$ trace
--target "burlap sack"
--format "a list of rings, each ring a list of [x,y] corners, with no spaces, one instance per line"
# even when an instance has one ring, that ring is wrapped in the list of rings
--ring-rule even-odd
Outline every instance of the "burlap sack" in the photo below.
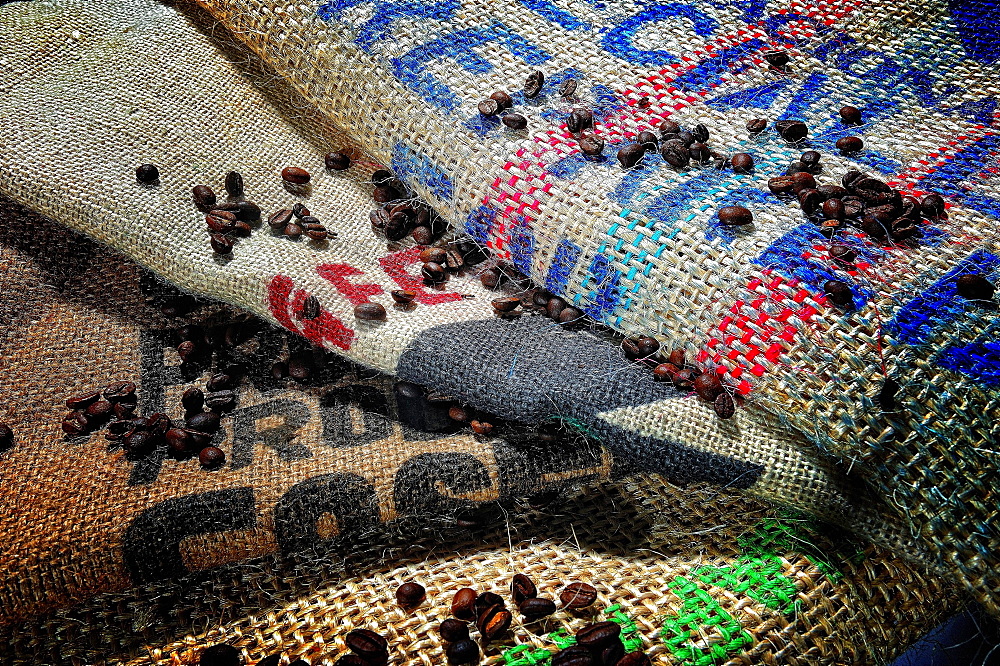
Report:
[[[800,517],[777,512],[763,503],[700,483],[682,490],[650,474],[623,483],[588,485],[537,512],[519,503],[496,523],[449,534],[445,546],[438,531],[415,538],[376,532],[362,543],[343,543],[322,560],[291,563],[270,557],[242,565],[102,596],[80,606],[37,621],[0,630],[0,638],[9,646],[7,663],[117,663],[195,666],[205,647],[222,641],[238,647],[248,665],[276,652],[315,665],[332,666],[345,651],[344,636],[355,627],[381,632],[390,642],[391,664],[445,664],[438,624],[447,617],[454,592],[466,586],[497,592],[510,602],[510,580],[515,573],[526,573],[537,583],[541,595],[556,599],[564,586],[575,579],[593,584],[600,594],[593,607],[577,614],[560,610],[548,621],[526,625],[518,614],[510,634],[492,644],[482,664],[520,666],[536,664],[592,618],[619,621],[630,649],[642,649],[658,664],[826,666],[885,664],[957,605],[951,588],[884,550],[854,542]],[[414,580],[427,587],[427,601],[411,613],[401,609],[392,597],[396,586]]]

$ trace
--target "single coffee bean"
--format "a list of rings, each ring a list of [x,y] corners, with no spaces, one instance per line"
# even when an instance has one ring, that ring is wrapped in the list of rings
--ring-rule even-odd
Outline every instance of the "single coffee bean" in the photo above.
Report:
[[[477,614],[475,606],[478,596],[475,590],[471,588],[461,588],[454,596],[451,607],[451,614],[462,620],[471,621],[476,619]]]
[[[371,178],[372,183],[376,186],[389,186],[395,178],[391,171],[384,169],[378,169],[372,173]]]
[[[299,167],[291,166],[289,167],[285,167],[281,172],[281,177],[284,182],[295,185],[304,185],[310,182],[311,176],[307,171]]]
[[[452,666],[458,666],[464,664],[471,664],[478,663],[480,659],[480,652],[479,647],[473,640],[460,640],[448,646],[446,650],[446,656],[448,663]]]
[[[493,431],[494,427],[491,423],[477,420],[473,420],[470,424],[471,428],[476,434],[486,436],[490,435]]]
[[[747,208],[740,206],[728,206],[721,208],[718,212],[718,222],[724,226],[742,226],[751,224],[753,221],[753,215]]]
[[[214,252],[221,255],[226,255],[231,253],[233,249],[233,241],[224,235],[217,233],[210,233],[210,240],[211,246]]]
[[[471,414],[469,410],[461,406],[456,405],[449,408],[448,413],[450,419],[462,423],[467,423],[471,418]]]
[[[688,166],[690,162],[690,156],[684,143],[678,140],[668,140],[661,145],[660,152],[663,159],[671,166],[677,168],[682,168]]]
[[[874,216],[864,213],[861,217],[859,228],[864,232],[870,236],[877,239],[883,239],[887,237],[888,233],[887,227],[877,220]]]
[[[587,135],[579,137],[579,145],[581,150],[587,157],[596,157],[602,155],[605,147],[605,141],[602,137],[594,135]]]
[[[244,197],[244,184],[242,176],[238,171],[229,171],[225,178],[225,188],[229,196],[235,198]]]
[[[197,208],[203,212],[207,212],[217,203],[217,199],[216,195],[212,189],[205,185],[197,185],[191,189],[194,202]]]
[[[537,588],[531,579],[526,574],[516,574],[513,578],[511,585],[513,603],[518,606],[526,599],[537,597]]]
[[[839,113],[844,123],[851,125],[856,125],[861,123],[862,117],[861,111],[855,107],[851,106],[845,106],[840,109]]]
[[[385,308],[381,304],[372,302],[358,304],[354,309],[354,314],[357,319],[368,321],[385,321],[387,314]]]
[[[936,219],[942,216],[945,210],[945,201],[940,195],[932,193],[923,197],[920,203],[920,209],[922,214],[929,219]]]
[[[496,311],[501,313],[510,312],[516,309],[521,304],[519,298],[515,297],[505,297],[503,298],[495,299],[492,301],[492,305]]]
[[[653,370],[653,376],[654,380],[663,382],[670,381],[672,382],[678,371],[679,373],[679,368],[673,364],[669,363],[660,363]]]
[[[306,217],[311,215],[311,211],[303,204],[299,202],[294,204],[291,210],[293,214],[296,218],[301,220]]]
[[[754,162],[752,156],[747,153],[737,153],[731,157],[730,162],[735,172],[743,174],[749,173],[753,170]]]
[[[163,413],[155,413],[145,418],[145,429],[156,436],[163,436],[172,426],[171,421],[167,415]]]
[[[852,196],[842,196],[844,197],[839,197],[844,206],[844,214],[846,218],[856,219],[861,216],[865,209],[865,202],[858,197]],[[848,190],[844,189],[845,193]]]
[[[864,146],[863,140],[861,138],[854,136],[849,136],[838,140],[835,145],[842,153],[855,153],[861,151]]]
[[[448,618],[439,625],[439,632],[443,640],[450,642],[455,642],[469,639],[469,629],[466,623],[453,618]]]
[[[777,68],[782,68],[789,63],[789,57],[786,51],[782,50],[776,50],[765,53],[764,57],[768,64]]]
[[[242,666],[243,662],[239,652],[235,647],[225,644],[217,644],[206,649],[202,654],[200,660],[200,666]]]
[[[300,381],[306,380],[312,375],[314,368],[314,364],[311,355],[297,355],[289,360],[288,367],[288,374],[294,379]]]
[[[491,94],[490,99],[495,100],[499,105],[501,111],[512,108],[513,104],[513,99],[510,95],[503,91],[498,91]]]
[[[640,651],[627,653],[616,662],[613,666],[651,666],[651,662],[648,656],[644,653]]]
[[[661,137],[663,133],[664,134],[675,134],[681,131],[681,126],[673,120],[665,119],[667,120],[662,121],[658,128],[661,132]]]
[[[806,151],[801,154],[799,161],[808,169],[810,170],[819,165],[821,154],[816,151]]]
[[[803,172],[808,172],[809,168],[800,161],[793,161],[788,166],[785,171],[785,176],[793,176],[798,173]]]
[[[269,227],[275,230],[279,231],[283,230],[293,217],[293,211],[290,209],[281,209],[270,216],[268,223]]]
[[[555,603],[550,599],[539,597],[534,597],[525,599],[518,604],[518,609],[521,614],[530,621],[539,619],[551,615],[556,612],[557,608]]]
[[[747,122],[746,127],[749,133],[753,135],[761,134],[767,127],[767,121],[764,119],[755,118]]]
[[[210,412],[198,412],[198,413],[185,416],[185,422],[188,428],[207,433],[214,433],[220,428],[220,418],[217,414]]]
[[[833,198],[841,200],[849,196],[849,192],[844,188],[837,185],[826,184],[822,185],[819,185],[815,188],[823,195],[825,199],[829,199]]]
[[[446,252],[443,248],[437,247],[430,247],[421,251],[419,258],[422,262],[426,263],[430,262],[440,264],[446,263]]]
[[[640,144],[634,143],[625,146],[618,150],[617,157],[622,167],[627,169],[636,166],[642,160],[645,150]]]
[[[101,395],[101,391],[92,392],[73,397],[66,400],[66,407],[75,410],[81,410],[86,408],[100,399]]]
[[[13,431],[6,423],[0,422],[0,452],[10,449],[14,443],[14,435]]]
[[[709,139],[709,131],[705,125],[699,122],[692,130],[692,134],[696,142],[701,143],[706,143]]]
[[[64,417],[61,426],[64,432],[70,435],[74,436],[83,434],[89,431],[91,425],[86,415],[82,412],[73,412]]]
[[[477,107],[480,114],[485,117],[490,118],[494,117],[502,110],[500,105],[495,99],[487,99],[479,102]]]
[[[842,185],[848,190],[853,192],[856,183],[867,178],[867,175],[855,169],[850,169],[842,178]]]
[[[807,172],[800,172],[788,177],[792,178],[792,191],[797,194],[804,189],[815,189],[816,185],[816,182],[813,176]]]
[[[603,621],[587,625],[579,630],[575,636],[577,644],[593,651],[599,651],[620,637],[621,627],[613,621]]]
[[[804,122],[796,120],[787,120],[783,121],[778,121],[775,125],[781,137],[786,141],[790,143],[795,143],[805,138],[808,133],[808,129]]]
[[[685,351],[682,349],[673,349],[669,354],[667,358],[668,362],[674,365],[678,368],[683,368],[685,365]]]
[[[332,152],[325,155],[324,162],[327,169],[333,171],[341,171],[349,169],[351,165],[351,160],[349,156],[342,152]]]
[[[109,384],[103,389],[103,394],[106,399],[112,402],[134,399],[137,386],[134,382],[128,381],[117,381]]]
[[[562,649],[553,654],[550,662],[550,666],[599,666],[596,658],[590,650],[585,647],[576,645],[573,645]]]
[[[606,666],[617,664],[620,659],[625,655],[625,650],[623,642],[620,638],[616,638],[600,651],[599,657],[600,663]]]
[[[475,599],[474,608],[476,618],[477,618],[490,608],[498,605],[502,607],[505,605],[503,598],[499,595],[492,592],[484,592]]]
[[[958,294],[966,299],[973,300],[984,301],[993,299],[995,292],[995,288],[993,284],[980,274],[966,274],[959,277],[956,282],[956,289]]]
[[[293,240],[300,238],[304,232],[302,226],[295,222],[292,222],[287,225],[284,230],[284,235]]]
[[[210,445],[212,440],[212,436],[197,430],[186,428],[183,431],[190,439],[192,443],[192,451],[198,451]]]
[[[691,144],[688,149],[691,160],[701,163],[707,162],[710,158],[710,149],[706,144],[697,142]]]
[[[680,141],[687,147],[689,147],[696,142],[693,132],[682,130],[676,134],[676,140]]]
[[[573,78],[568,78],[560,84],[558,91],[558,95],[563,98],[569,98],[573,97],[577,90],[578,86],[577,80]]]
[[[464,267],[465,263],[460,252],[453,249],[446,250],[446,256],[445,267],[451,271],[459,271]]]
[[[540,71],[533,71],[527,78],[524,85],[523,90],[525,98],[532,99],[538,96],[543,87],[545,79],[544,74]]]
[[[852,266],[857,257],[855,250],[849,246],[841,244],[832,244],[829,249],[830,258],[837,262],[843,264]]]
[[[150,453],[156,448],[156,436],[147,431],[139,430],[135,430],[125,436],[123,443],[123,447],[130,456],[135,457],[140,457]]]
[[[837,280],[827,280],[824,284],[824,295],[834,304],[841,307],[848,307],[853,305],[853,295],[850,287],[847,283]]]
[[[827,199],[822,205],[822,212],[825,219],[841,221],[845,218],[845,207],[843,203],[840,199],[833,198],[831,199]]]
[[[391,295],[395,303],[402,305],[410,304],[416,296],[416,292],[409,290],[392,290]]]
[[[422,277],[426,283],[433,284],[444,282],[447,278],[447,272],[444,266],[435,262],[427,262],[423,264],[421,272]]]
[[[373,631],[366,629],[354,629],[345,636],[345,643],[349,650],[371,664],[380,664],[388,661],[388,642],[385,637]]]
[[[696,393],[703,399],[709,402],[714,401],[717,396],[724,391],[723,385],[715,372],[701,373],[693,382],[693,387]]]
[[[202,466],[206,468],[215,468],[221,466],[225,461],[225,455],[223,451],[217,447],[209,446],[202,449],[199,454],[199,461]]]
[[[224,390],[210,393],[205,396],[205,404],[211,409],[217,412],[232,410],[236,405],[237,399],[237,393],[231,390]]]
[[[566,587],[560,594],[560,600],[565,608],[573,610],[580,609],[587,607],[594,603],[597,598],[597,590],[592,586],[582,582],[573,582]]]
[[[636,140],[647,152],[656,152],[658,144],[658,138],[653,132],[647,131],[642,131],[637,135]]]
[[[213,210],[206,215],[205,220],[210,231],[218,233],[229,233],[234,230],[236,223],[236,214],[223,211]]]
[[[771,192],[776,195],[786,195],[792,193],[795,185],[795,180],[790,176],[779,176],[768,180],[768,187]]]
[[[260,207],[255,203],[248,201],[239,201],[236,213],[238,220],[245,222],[256,222],[260,221],[262,214]]]
[[[561,313],[568,305],[565,300],[559,297],[553,297],[548,302],[546,306],[546,316],[552,319],[557,319]]]
[[[678,371],[674,377],[674,386],[681,390],[689,390],[693,388],[693,384],[699,373],[691,369],[685,368]]]
[[[90,422],[95,423],[99,423],[108,419],[112,416],[113,406],[111,402],[106,400],[99,400],[85,407],[84,413]]]
[[[237,237],[249,237],[252,232],[252,228],[246,222],[238,221],[234,224],[233,234]]]
[[[395,596],[398,604],[404,608],[411,609],[420,605],[426,597],[426,592],[424,587],[418,583],[408,582],[401,585],[396,591]]]
[[[823,196],[817,189],[811,188],[807,188],[799,191],[797,197],[802,211],[808,216],[812,216],[818,212],[821,208],[823,203]]]
[[[512,622],[512,614],[501,606],[497,605],[487,610],[478,620],[477,625],[484,643],[489,643],[499,638],[509,630]]]
[[[560,312],[557,319],[560,324],[570,324],[580,320],[586,315],[583,311],[575,307],[569,306]]]
[[[431,230],[428,226],[419,225],[414,227],[410,233],[411,237],[417,245],[428,245],[433,241],[434,236]]]
[[[504,125],[513,130],[520,130],[527,127],[527,120],[523,115],[515,113],[508,113],[501,118]]]
[[[143,164],[136,168],[136,179],[139,184],[148,185],[155,184],[159,179],[159,172],[157,167],[152,164]]]
[[[713,409],[718,417],[725,420],[731,418],[735,413],[735,403],[731,395],[727,392],[723,391],[713,400]]]
[[[498,288],[501,283],[501,275],[499,271],[495,269],[489,269],[478,275],[481,283],[485,288],[493,290]]]
[[[647,358],[652,356],[658,352],[660,347],[658,340],[656,338],[649,336],[641,336],[635,340],[636,347],[640,358]]]
[[[169,451],[176,456],[184,456],[191,452],[193,445],[192,439],[185,430],[177,428],[172,428],[165,433],[165,437]]]

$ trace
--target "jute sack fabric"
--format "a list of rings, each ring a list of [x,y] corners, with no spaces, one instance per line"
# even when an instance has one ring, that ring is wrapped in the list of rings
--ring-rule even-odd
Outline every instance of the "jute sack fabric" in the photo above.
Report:
[[[681,490],[650,474],[624,482],[591,484],[566,494],[540,511],[521,505],[495,522],[466,530],[404,536],[394,531],[375,531],[361,542],[340,544],[321,559],[300,558],[296,563],[272,557],[106,595],[51,616],[0,630],[8,649],[6,663],[128,663],[138,665],[195,666],[205,647],[222,641],[238,647],[248,665],[274,653],[285,653],[285,663],[301,658],[313,666],[331,666],[345,651],[344,636],[354,628],[368,628],[388,637],[392,664],[439,664],[446,658],[437,625],[449,616],[452,597],[463,586],[498,593],[510,603],[510,581],[515,573],[526,573],[537,583],[540,594],[554,599],[574,579],[594,584],[599,593],[594,607],[575,613],[560,610],[548,621],[526,624],[517,613],[511,633],[490,645],[483,664],[536,664],[587,622],[597,619],[619,621],[631,649],[641,647],[657,664],[832,666],[887,663],[955,607],[959,600],[944,579],[927,575],[886,550],[857,543],[801,517],[778,513],[762,502],[701,483]],[[414,580],[427,588],[427,601],[413,611],[403,611],[392,597],[396,586]]]
[[[943,562],[996,612],[1000,545],[996,488],[997,390],[996,309],[957,296],[956,278],[971,273],[998,281],[996,154],[998,149],[995,6],[987,1],[736,3],[581,3],[477,0],[405,4],[341,0],[292,4],[261,0],[200,0],[320,110],[464,230],[597,319],[628,333],[655,333],[672,346],[681,345],[749,397],[876,482]],[[824,153],[819,183],[837,184],[849,169],[858,168],[917,198],[932,191],[948,198],[947,218],[921,222],[919,236],[893,245],[851,230],[837,237],[857,255],[845,265],[830,258],[831,243],[793,202],[773,197],[765,184],[808,147]],[[757,162],[753,173],[742,175],[704,165],[675,170],[651,153],[634,169],[620,169],[615,151],[666,118],[709,127],[711,146],[724,153],[748,150]],[[437,337],[401,358],[397,372],[454,390],[482,372],[473,362],[464,376],[450,363],[429,363]],[[674,434],[668,405],[652,403],[605,414],[605,420],[659,437]],[[608,142],[602,162],[584,159],[564,120],[577,105],[594,109],[596,133]],[[508,90],[529,126],[514,132],[479,115],[476,104],[496,90]],[[744,124],[754,117],[805,120],[809,139],[789,146],[771,130],[751,139]],[[756,216],[753,226],[735,231],[720,226],[716,211],[730,204],[748,205]],[[830,278],[850,285],[855,307],[846,313],[823,296]],[[527,75],[538,68],[547,82],[535,100],[518,92]],[[854,133],[864,138],[865,150],[847,157],[834,148],[837,140]],[[837,115],[844,103],[863,109],[864,126],[848,128]],[[791,62],[787,68],[769,68],[762,55],[772,48],[787,49]],[[570,77],[580,82],[575,99],[559,98],[558,87]]]

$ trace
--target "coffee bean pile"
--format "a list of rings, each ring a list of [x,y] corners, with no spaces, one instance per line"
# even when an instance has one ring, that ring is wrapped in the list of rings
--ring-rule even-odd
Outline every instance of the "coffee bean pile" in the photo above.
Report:
[[[622,350],[627,359],[641,364],[652,369],[654,381],[672,382],[676,388],[682,391],[693,391],[702,399],[712,404],[714,410],[721,419],[729,419],[735,414],[736,404],[733,395],[723,384],[715,372],[702,372],[687,363],[684,350],[674,349],[665,356],[661,354],[660,345],[655,338],[648,336],[634,337],[622,340]]]
[[[337,234],[328,230],[319,219],[312,215],[310,210],[301,203],[295,203],[293,207],[279,210],[270,216],[268,220],[268,226],[277,234],[281,234],[292,240],[298,240],[304,235],[312,241],[320,242],[332,238],[336,238]]]
[[[216,254],[227,255],[232,253],[236,238],[248,237],[252,231],[252,226],[261,220],[261,209],[251,201],[245,200],[244,182],[240,172],[232,171],[225,176],[225,187],[229,198],[227,202],[219,203],[215,191],[207,185],[200,184],[192,187],[192,197],[196,207],[206,214],[205,221],[208,229],[211,246]]]
[[[500,116],[502,123],[511,130],[523,130],[528,126],[527,119],[521,114],[511,111],[513,104],[513,98],[507,93],[503,91],[495,91],[488,99],[481,101],[478,105],[479,113],[483,116],[489,118]],[[525,96],[527,97],[529,83],[531,86],[531,90],[535,90],[535,84],[539,92],[544,82],[544,76],[541,72],[537,72],[528,77],[525,88]],[[535,92],[535,97],[539,93]]]
[[[6,423],[0,422],[0,453],[1,453],[13,447],[15,440],[14,432]]]

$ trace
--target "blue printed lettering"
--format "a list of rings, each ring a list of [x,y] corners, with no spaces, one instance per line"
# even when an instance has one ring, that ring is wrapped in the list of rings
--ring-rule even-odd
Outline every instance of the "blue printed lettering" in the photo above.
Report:
[[[389,39],[392,25],[395,21],[402,18],[421,19],[431,19],[448,22],[461,5],[460,0],[441,0],[435,3],[429,3],[424,0],[404,0],[392,2],[374,2],[370,0],[327,0],[317,10],[318,16],[327,21],[341,18],[346,10],[365,4],[370,5],[371,17],[360,26],[355,42],[364,50],[370,53],[377,42]]]
[[[423,186],[439,199],[444,200],[449,200],[453,198],[453,184],[451,179],[445,171],[426,156],[416,152],[409,146],[400,142],[393,147],[391,165],[393,172],[399,177],[412,183],[418,183]]]
[[[548,0],[518,0],[522,5],[546,19],[568,30],[589,29],[590,25],[579,19],[572,14],[560,8],[556,5]]]
[[[678,3],[670,3],[651,7],[627,19],[606,33],[601,44],[604,49],[612,55],[637,65],[651,67],[677,62],[677,56],[662,50],[644,50],[634,46],[633,41],[638,33],[644,28],[653,23],[679,18],[685,19],[691,23],[695,34],[704,38],[711,36],[718,27],[718,21],[692,6]]]

